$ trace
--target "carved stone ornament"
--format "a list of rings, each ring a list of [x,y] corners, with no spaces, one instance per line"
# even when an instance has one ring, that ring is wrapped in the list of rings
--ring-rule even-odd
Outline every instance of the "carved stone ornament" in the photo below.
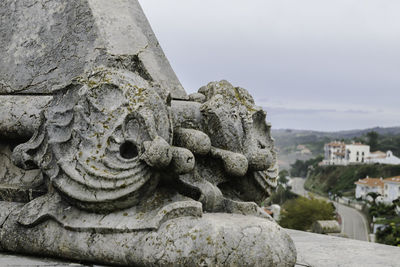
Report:
[[[0,173],[0,186],[8,189],[0,192],[0,250],[117,265],[186,266],[294,266],[296,259],[296,251],[292,239],[257,204],[269,197],[276,185],[278,170],[276,154],[270,132],[270,125],[266,123],[266,112],[256,105],[248,91],[224,81],[210,83],[189,96],[185,93],[163,54],[137,1],[97,1],[91,0],[73,1],[5,0],[0,5],[0,21],[15,24],[24,34],[31,33],[32,42],[49,41],[36,49],[37,55],[24,53],[34,48],[16,39],[19,34],[0,27],[6,33],[0,43],[5,45],[0,51],[9,55],[1,64],[11,64],[7,70],[0,69],[0,90],[13,93],[5,98],[0,98],[0,103],[22,103],[22,98],[29,103],[7,111],[0,118],[0,149],[3,153],[0,160],[12,176]],[[61,26],[66,43],[60,44],[47,35]],[[83,30],[70,32],[78,19]],[[44,71],[46,64],[54,64],[56,68],[49,72]],[[30,61],[38,63],[28,73]],[[30,15],[29,10],[43,16],[35,18]],[[31,140],[20,142],[34,131]],[[17,144],[12,153],[9,144]],[[32,27],[27,27],[26,21],[32,21]],[[18,70],[28,72],[24,77]],[[25,62],[23,69],[17,62]],[[60,45],[66,48],[57,52]]]

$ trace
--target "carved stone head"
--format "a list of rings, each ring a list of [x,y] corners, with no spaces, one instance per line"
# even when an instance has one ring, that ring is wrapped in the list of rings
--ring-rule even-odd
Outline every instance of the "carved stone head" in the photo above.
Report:
[[[276,179],[278,172],[277,161],[272,139],[270,133],[270,126],[266,122],[266,112],[260,107],[256,106],[252,96],[245,89],[232,86],[229,82],[223,81],[210,83],[206,86],[200,88],[199,92],[205,96],[205,100],[201,107],[202,117],[203,115],[202,126],[204,131],[210,138],[213,146],[220,149],[233,152],[243,156],[247,161],[247,169],[243,168],[243,173],[229,173],[221,175],[219,186],[223,193],[237,199],[248,201],[262,201],[271,193],[270,190],[276,186]]]

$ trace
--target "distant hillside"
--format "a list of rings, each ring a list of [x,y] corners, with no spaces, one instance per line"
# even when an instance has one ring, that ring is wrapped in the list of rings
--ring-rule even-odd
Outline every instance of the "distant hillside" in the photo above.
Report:
[[[388,128],[376,127],[367,129],[331,132],[324,132],[305,130],[282,129],[272,130],[272,135],[275,140],[275,146],[278,151],[278,157],[279,163],[282,169],[288,169],[297,159],[302,160],[307,160],[317,156],[323,154],[323,150],[324,144],[334,140],[344,140],[348,141],[352,139],[362,138],[364,136],[369,132],[374,131],[378,133],[382,139],[382,144],[381,146],[382,150],[391,150],[399,156],[400,146],[400,127],[390,127]]]
[[[337,193],[341,193],[354,196],[355,183],[358,179],[362,179],[368,176],[373,178],[377,178],[381,177],[386,178],[396,176],[400,174],[400,165],[351,165],[347,166],[334,166],[316,167],[310,172],[305,184],[306,189],[325,196],[328,192]]]

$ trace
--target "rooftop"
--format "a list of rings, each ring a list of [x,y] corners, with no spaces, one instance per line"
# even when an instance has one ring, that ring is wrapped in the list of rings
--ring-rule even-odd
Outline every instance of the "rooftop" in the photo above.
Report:
[[[371,152],[369,157],[366,158],[371,159],[376,159],[381,158],[383,159],[387,157],[387,154],[385,152],[379,151],[374,151],[376,152]]]
[[[355,183],[355,184],[364,185],[371,187],[382,187],[384,186],[383,179],[381,178],[372,178],[366,177],[368,178],[361,179],[356,182]]]
[[[326,146],[337,147],[341,147],[343,146],[344,148],[345,144],[346,143],[338,141],[334,141],[332,142],[331,142],[325,145],[328,145]]]
[[[389,182],[400,183],[400,176],[397,176],[393,177],[384,179],[384,182]]]

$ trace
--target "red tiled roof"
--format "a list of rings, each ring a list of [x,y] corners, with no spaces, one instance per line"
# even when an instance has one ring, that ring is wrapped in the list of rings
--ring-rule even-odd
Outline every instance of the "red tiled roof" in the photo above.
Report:
[[[393,177],[384,179],[384,182],[391,182],[400,183],[400,176],[397,176]]]
[[[264,208],[264,210],[267,214],[272,215],[273,215],[273,212],[270,210],[266,208]]]
[[[343,146],[344,148],[345,144],[346,143],[340,142],[331,142],[325,145],[328,145],[326,146],[337,147],[341,147]]]
[[[355,184],[364,185],[371,187],[382,187],[384,186],[383,179],[377,178],[370,178],[366,177],[368,178],[358,180]]]

